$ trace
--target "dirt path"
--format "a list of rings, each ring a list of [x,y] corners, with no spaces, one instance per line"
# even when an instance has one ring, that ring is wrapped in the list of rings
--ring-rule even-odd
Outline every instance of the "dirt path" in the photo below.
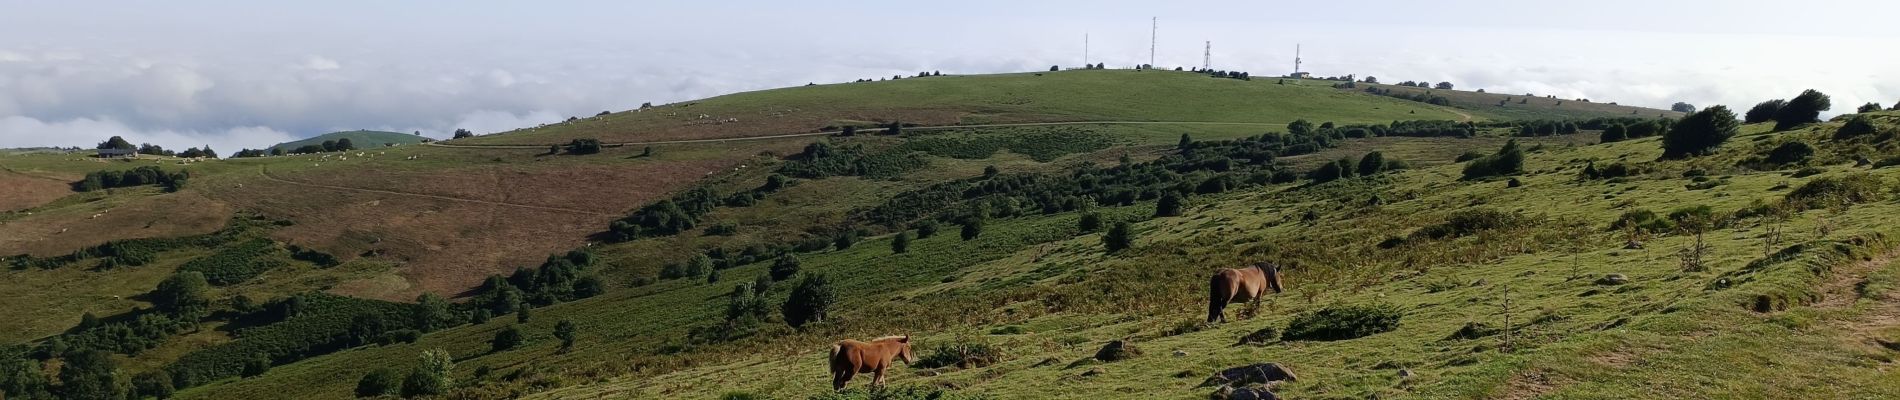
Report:
[[[1864,346],[1900,350],[1900,344],[1883,335],[1884,331],[1900,325],[1900,293],[1879,293],[1862,304],[1858,286],[1868,276],[1883,268],[1889,267],[1895,260],[1896,252],[1887,252],[1870,260],[1857,262],[1835,272],[1834,276],[1823,286],[1823,300],[1814,304],[1816,308],[1839,310],[1863,307],[1858,313],[1851,313],[1849,317],[1836,320],[1829,324],[1841,329],[1843,338]]]
[[[622,215],[585,210],[490,201],[438,195],[352,187],[311,183],[291,180],[272,175],[266,168],[260,167],[260,174],[266,179],[287,184],[336,190],[418,197],[489,205],[570,213],[615,217]]]
[[[904,130],[917,131],[947,130],[975,128],[1032,127],[1039,126],[1108,125],[1218,125],[1241,126],[1264,126],[1275,127],[1284,125],[1278,123],[1250,122],[1169,121],[1091,121],[1089,122],[1054,122],[933,126],[905,127]],[[709,143],[738,141],[761,140],[833,135],[842,133],[838,130],[815,132],[757,136],[703,139],[602,143],[603,146],[611,147],[672,144]],[[439,147],[477,149],[530,149],[545,150],[550,145],[512,145],[446,144],[438,142],[429,142],[424,145]],[[1470,116],[1458,112],[1468,120]]]

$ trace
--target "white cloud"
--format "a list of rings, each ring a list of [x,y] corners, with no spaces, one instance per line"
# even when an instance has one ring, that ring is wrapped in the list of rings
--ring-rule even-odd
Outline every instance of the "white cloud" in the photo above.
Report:
[[[303,68],[316,71],[325,71],[339,69],[341,66],[337,61],[327,58],[319,56],[308,56],[302,66]]]
[[[11,147],[89,147],[112,136],[120,136],[133,143],[151,143],[178,150],[193,147],[209,146],[226,156],[240,148],[259,148],[296,139],[292,134],[261,126],[243,126],[214,131],[139,130],[110,119],[79,118],[70,120],[49,122],[27,117],[6,116],[0,118],[0,143],[6,143]]]

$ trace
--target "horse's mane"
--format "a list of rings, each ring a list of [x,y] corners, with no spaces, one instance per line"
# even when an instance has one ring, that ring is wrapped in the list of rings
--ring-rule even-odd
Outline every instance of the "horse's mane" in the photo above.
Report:
[[[908,335],[890,335],[876,338],[871,340],[871,342],[881,342],[883,341],[900,339],[905,337]]]

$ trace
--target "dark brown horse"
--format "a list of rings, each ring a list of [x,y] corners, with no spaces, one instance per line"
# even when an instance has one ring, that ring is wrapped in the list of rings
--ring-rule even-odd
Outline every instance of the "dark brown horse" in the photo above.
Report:
[[[830,370],[833,377],[834,390],[842,389],[853,376],[860,373],[873,373],[873,386],[883,386],[886,369],[891,365],[894,357],[901,357],[907,365],[916,361],[909,342],[909,335],[880,337],[869,342],[847,339],[836,342],[831,348],[829,360]]]
[[[1258,302],[1269,288],[1276,294],[1283,291],[1278,265],[1272,263],[1262,262],[1249,267],[1234,269],[1223,269],[1216,272],[1210,280],[1209,297],[1208,323],[1227,321],[1223,312],[1225,306],[1231,303],[1248,302]]]

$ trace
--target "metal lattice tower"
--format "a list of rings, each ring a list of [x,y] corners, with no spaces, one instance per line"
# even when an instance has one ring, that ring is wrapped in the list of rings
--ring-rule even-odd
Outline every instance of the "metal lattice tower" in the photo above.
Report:
[[[1206,47],[1204,53],[1204,61],[1202,69],[1204,70],[1211,69],[1211,41],[1206,41]]]
[[[1301,52],[1301,45],[1296,43],[1296,56],[1294,64],[1294,74],[1297,76],[1300,71],[1300,67],[1302,60],[1300,56]]]
[[[1155,61],[1156,46],[1158,35],[1158,17],[1151,17],[1151,44],[1150,61],[1149,65],[1151,68]]]

